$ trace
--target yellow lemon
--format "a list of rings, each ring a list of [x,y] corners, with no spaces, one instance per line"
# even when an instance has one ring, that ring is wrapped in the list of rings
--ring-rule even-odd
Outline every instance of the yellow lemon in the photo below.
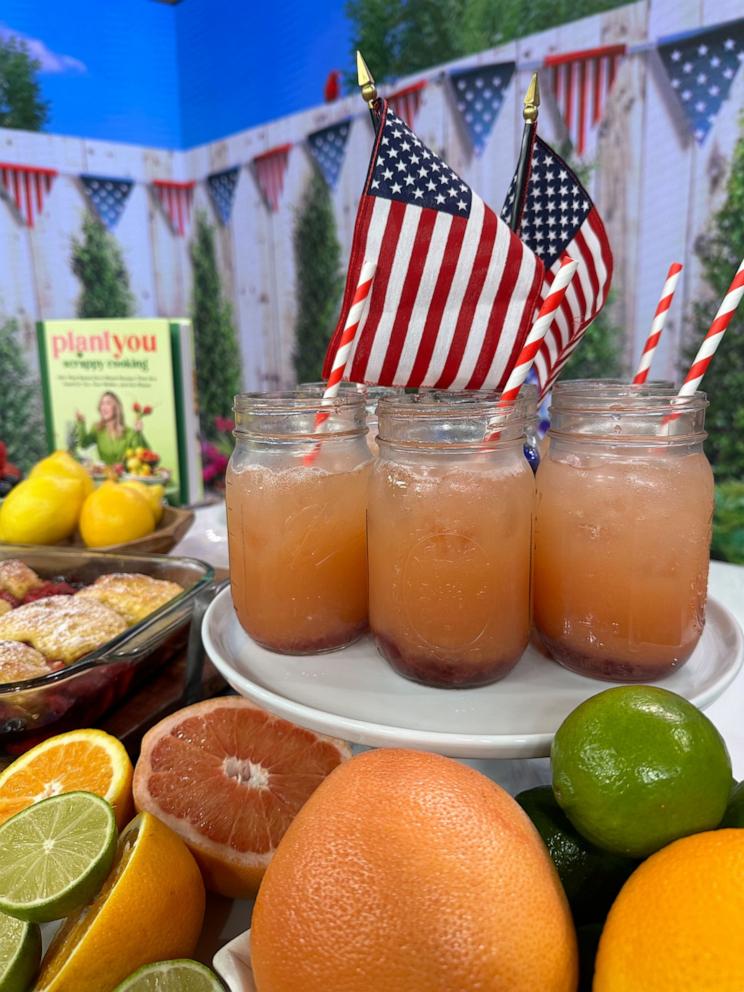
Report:
[[[49,947],[34,988],[38,992],[97,992],[115,987],[137,968],[151,962],[192,956],[201,930],[205,901],[204,885],[196,862],[184,843],[178,836],[151,814],[142,812],[122,831],[112,872],[94,901],[68,918]]]
[[[83,499],[92,492],[95,487],[93,480],[83,466],[66,450],[58,450],[40,461],[34,466],[29,474],[29,478],[40,476],[51,476],[79,479],[82,484],[82,493]]]
[[[61,541],[73,532],[77,523],[83,496],[80,479],[41,475],[24,480],[12,489],[0,507],[0,529],[3,541],[10,543],[51,544]]]
[[[89,547],[104,547],[128,542],[149,534],[155,529],[155,519],[149,501],[138,492],[112,481],[106,481],[87,497],[81,512],[79,526],[84,543]]]
[[[163,486],[159,484],[149,485],[137,480],[125,480],[121,485],[132,489],[138,492],[148,500],[155,517],[156,526],[160,523],[164,510],[164,497],[165,491]]]

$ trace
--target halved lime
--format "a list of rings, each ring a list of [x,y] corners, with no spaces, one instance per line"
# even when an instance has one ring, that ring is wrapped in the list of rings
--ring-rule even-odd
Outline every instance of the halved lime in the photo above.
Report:
[[[0,910],[20,920],[46,922],[62,918],[91,900],[105,879],[111,867],[116,849],[117,833],[113,809],[103,798],[88,792],[71,792],[46,799],[21,811],[0,826]]]
[[[26,992],[37,972],[41,957],[42,944],[40,930],[37,924],[22,921],[0,913],[0,992]]]
[[[193,960],[179,959],[145,965],[136,971],[113,991],[116,992],[224,992],[222,981],[209,969]]]

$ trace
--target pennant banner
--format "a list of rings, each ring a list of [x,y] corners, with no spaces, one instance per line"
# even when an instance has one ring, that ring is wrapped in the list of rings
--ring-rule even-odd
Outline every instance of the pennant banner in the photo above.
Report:
[[[257,184],[267,206],[271,212],[277,212],[281,197],[291,144],[286,144],[274,148],[254,158],[251,163]]]
[[[207,184],[210,196],[214,209],[223,225],[229,224],[234,196],[240,173],[240,168],[236,166],[220,172],[212,174],[207,177]]]
[[[195,182],[181,182],[169,180],[155,180],[153,184],[156,194],[175,234],[180,237],[184,235],[189,223]]]
[[[490,135],[502,105],[504,97],[516,67],[514,62],[481,66],[461,71],[451,71],[450,78],[453,89],[456,107],[476,153],[481,154]]]
[[[49,194],[53,180],[58,174],[56,170],[30,166],[5,163],[0,163],[0,183],[10,201],[14,204],[19,216],[29,228],[33,228],[35,217],[42,213],[45,196]]]
[[[411,129],[414,125],[415,117],[419,108],[422,94],[427,84],[427,80],[422,80],[416,83],[388,96],[387,100],[393,112]]]
[[[687,122],[697,142],[702,145],[723,103],[729,95],[734,78],[744,58],[744,18],[732,23],[661,39],[658,48],[661,59],[672,86],[680,103]]]
[[[592,155],[596,147],[597,128],[602,118],[607,98],[613,86],[620,61],[626,52],[626,46],[621,44],[559,55],[548,55],[543,63],[550,71],[550,87],[557,103],[575,152],[580,157]]]
[[[81,174],[80,179],[91,207],[101,222],[110,230],[114,228],[121,215],[134,183],[132,179],[121,179]]]
[[[327,184],[331,188],[335,188],[344,160],[346,145],[352,122],[348,119],[308,135],[307,139],[308,147]]]

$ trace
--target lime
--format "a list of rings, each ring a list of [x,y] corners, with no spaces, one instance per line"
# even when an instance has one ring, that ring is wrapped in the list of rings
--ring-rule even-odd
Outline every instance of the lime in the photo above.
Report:
[[[224,986],[214,972],[197,962],[186,959],[150,963],[139,969],[117,987],[113,992],[224,992]]]
[[[46,799],[21,811],[0,826],[0,910],[20,920],[47,922],[66,916],[92,899],[107,876],[115,855],[117,838],[115,818],[111,804],[89,792],[71,792]]]
[[[560,808],[550,786],[528,789],[515,797],[516,801],[525,811],[537,829],[546,845],[564,888],[576,925],[602,922],[621,887],[637,865],[637,861],[601,850],[579,834]]]
[[[0,913],[0,992],[26,992],[37,972],[41,957],[42,944],[40,930],[38,924],[21,921]]]
[[[591,842],[613,853],[642,858],[682,836],[716,828],[724,815],[731,791],[731,762],[724,742],[713,723],[692,704],[675,693],[653,686],[628,685],[605,690],[582,703],[565,719],[555,735],[551,753],[554,791],[557,801],[578,831]]]
[[[744,780],[735,786],[730,796],[729,802],[723,819],[720,824],[720,828],[739,828],[744,827]]]

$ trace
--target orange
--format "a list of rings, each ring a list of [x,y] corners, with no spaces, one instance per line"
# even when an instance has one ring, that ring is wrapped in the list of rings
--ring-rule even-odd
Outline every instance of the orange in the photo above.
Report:
[[[640,865],[622,889],[607,918],[597,956],[593,992],[741,992],[744,983],[744,830],[735,828],[707,832],[683,838],[660,850]]]
[[[198,867],[183,841],[155,818],[145,813],[133,820],[121,834],[113,869],[94,902],[68,918],[50,945],[33,992],[109,992],[140,966],[156,961],[192,956],[200,933],[204,915],[205,893]]]
[[[309,799],[288,830],[267,871],[256,901],[252,920],[251,955],[258,992],[476,992],[575,992],[577,981],[576,938],[566,899],[544,844],[526,814],[504,790],[478,772],[455,761],[427,753],[386,749],[364,752],[336,769]]]
[[[203,701],[173,714],[152,728],[144,738],[134,777],[134,797],[137,808],[151,811],[185,840],[202,868],[208,889],[236,899],[254,894],[274,851],[298,810],[331,770],[351,755],[348,746],[341,742],[315,734],[269,714],[238,696]]]
[[[93,792],[112,804],[118,826],[120,830],[133,813],[132,798],[132,765],[125,749],[120,741],[100,730],[82,729],[55,736],[37,745],[19,757],[0,774],[0,824],[16,813],[38,801],[63,793],[79,791]]]
[[[89,547],[103,547],[128,542],[149,534],[155,530],[155,517],[149,500],[138,492],[113,481],[106,481],[85,499],[80,516],[79,529],[84,542]]]

